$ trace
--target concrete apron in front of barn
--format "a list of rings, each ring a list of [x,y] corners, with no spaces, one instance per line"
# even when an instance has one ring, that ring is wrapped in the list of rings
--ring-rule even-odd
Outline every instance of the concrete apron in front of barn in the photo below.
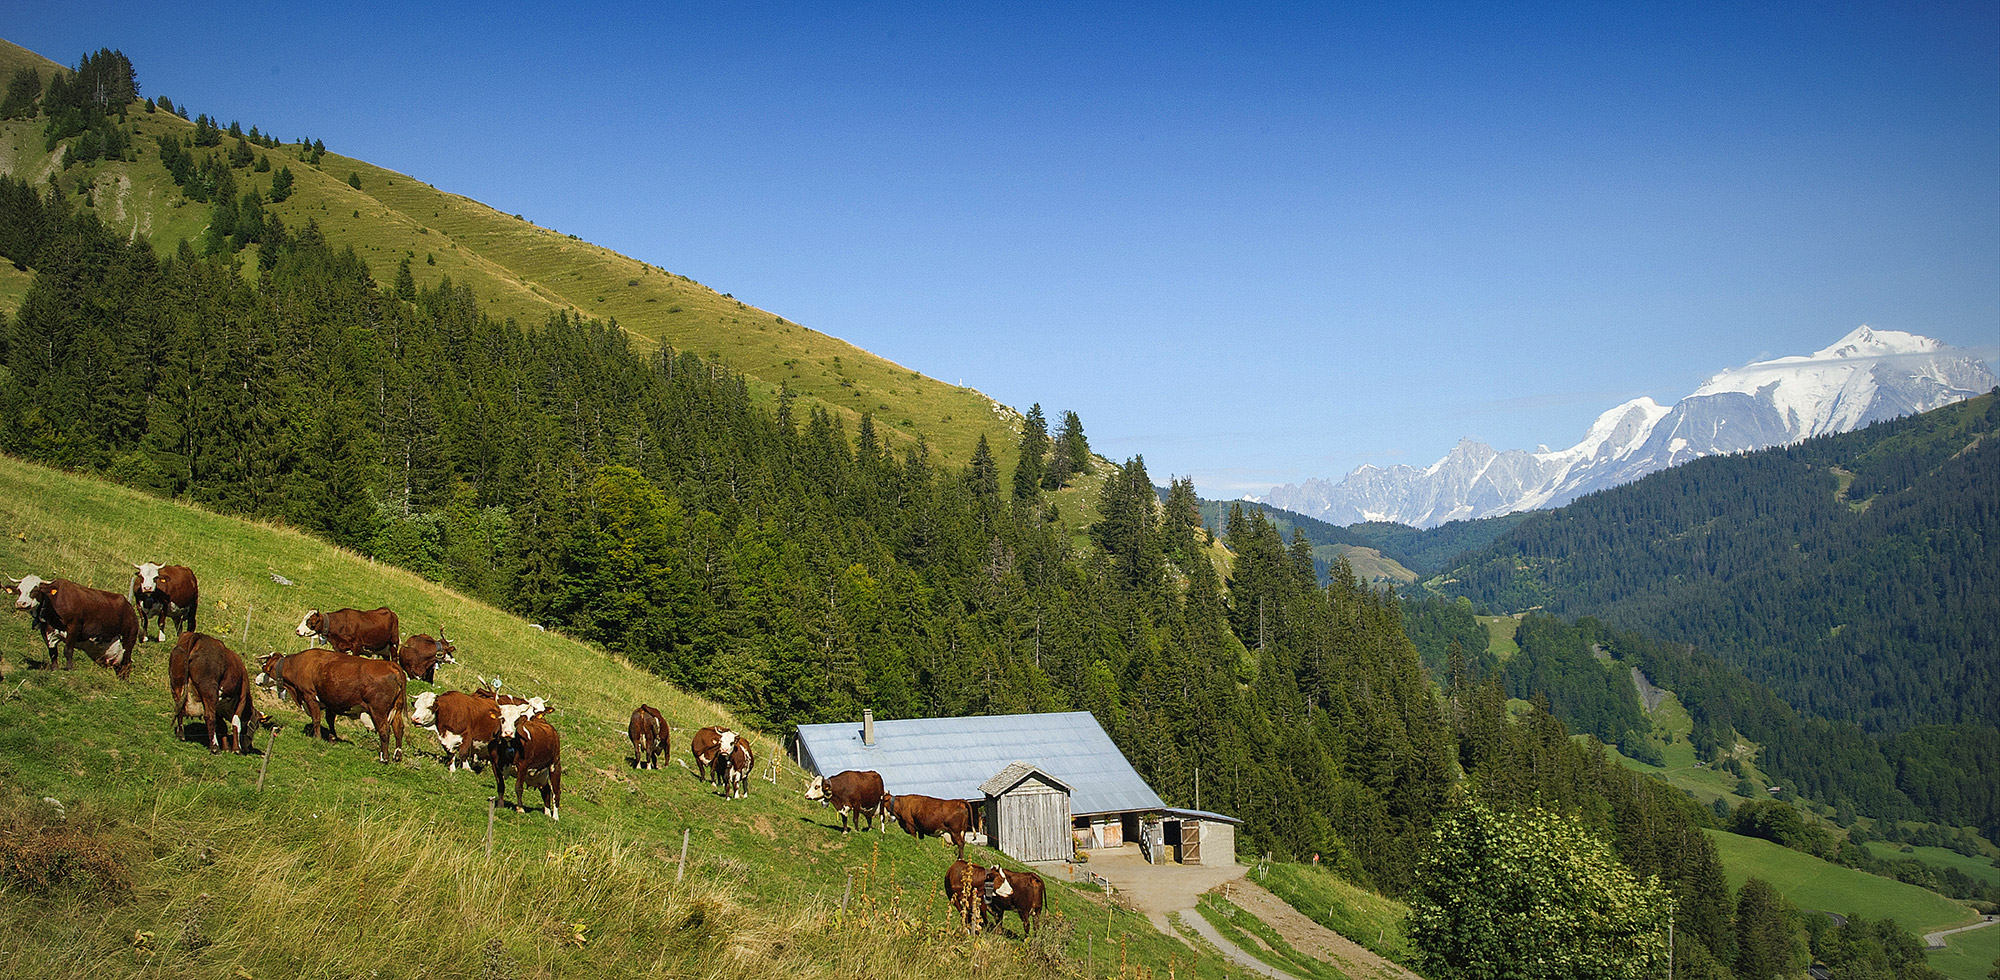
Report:
[[[1091,850],[1089,863],[1075,867],[1079,872],[1087,871],[1108,881],[1125,903],[1141,913],[1163,934],[1186,941],[1173,927],[1168,915],[1179,912],[1180,918],[1232,962],[1277,980],[1297,980],[1292,976],[1265,963],[1223,938],[1196,910],[1198,896],[1226,883],[1243,879],[1250,868],[1234,864],[1223,866],[1154,865],[1146,863],[1137,845]],[[1062,865],[1042,869],[1045,875]]]

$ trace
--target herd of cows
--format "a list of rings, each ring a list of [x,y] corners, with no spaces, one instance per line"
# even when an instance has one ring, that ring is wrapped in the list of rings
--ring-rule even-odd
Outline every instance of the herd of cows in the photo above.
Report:
[[[178,634],[168,662],[174,738],[184,738],[184,723],[200,712],[210,752],[250,753],[253,730],[273,722],[255,707],[253,684],[306,712],[310,734],[334,741],[336,717],[356,717],[379,737],[378,762],[401,761],[407,724],[433,732],[451,771],[487,764],[495,775],[496,803],[505,802],[507,773],[515,776],[515,807],[525,811],[525,787],[537,787],[549,818],[561,819],[561,735],[545,716],[549,707],[541,697],[523,698],[490,690],[407,693],[410,679],[433,683],[437,665],[456,663],[454,646],[442,634],[402,636],[398,616],[392,609],[308,611],[295,633],[314,642],[309,650],[266,656],[253,679],[241,656],[215,637],[196,631],[199,582],[189,567],[150,562],[136,565],[129,596],[31,574],[3,586],[42,637],[52,669],[60,658],[72,669],[77,646],[125,680],[142,637],[167,642],[169,622]],[[945,893],[968,927],[977,908],[983,928],[1014,910],[1027,934],[1045,903],[1040,876],[966,862],[965,837],[977,828],[977,812],[968,801],[889,793],[879,773],[850,771],[811,780],[804,795],[840,812],[842,833],[874,827],[885,831],[889,816],[913,837],[939,836],[957,847],[957,859],[945,876]],[[749,739],[721,726],[697,730],[688,744],[697,771],[728,799],[746,798],[756,758]],[[632,713],[628,728],[635,769],[656,769],[671,750],[671,728],[659,710],[643,703]]]

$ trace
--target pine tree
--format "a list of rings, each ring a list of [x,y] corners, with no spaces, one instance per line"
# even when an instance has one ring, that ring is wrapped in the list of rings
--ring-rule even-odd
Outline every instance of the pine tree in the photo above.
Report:
[[[1090,474],[1094,469],[1090,459],[1090,451],[1079,416],[1073,411],[1067,411],[1052,445],[1052,453],[1041,483],[1046,490],[1061,490],[1075,476]]]
[[[1033,500],[1038,496],[1045,471],[1045,458],[1050,445],[1046,423],[1040,405],[1033,404],[1025,417],[1013,480],[1013,497],[1018,500]]]
[[[1733,965],[1739,980],[1770,980],[1796,974],[1801,954],[1794,940],[1789,906],[1776,889],[1762,879],[1753,876],[1746,881],[1738,896],[1735,929],[1738,950]]]
[[[982,432],[977,442],[968,471],[968,484],[976,499],[987,500],[997,498],[999,487],[998,464],[991,452],[986,437]]]

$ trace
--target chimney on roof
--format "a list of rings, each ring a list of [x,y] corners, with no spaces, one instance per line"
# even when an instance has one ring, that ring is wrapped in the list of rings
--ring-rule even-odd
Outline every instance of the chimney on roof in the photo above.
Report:
[[[862,741],[864,745],[871,746],[875,744],[874,722],[872,709],[864,709],[862,733]]]

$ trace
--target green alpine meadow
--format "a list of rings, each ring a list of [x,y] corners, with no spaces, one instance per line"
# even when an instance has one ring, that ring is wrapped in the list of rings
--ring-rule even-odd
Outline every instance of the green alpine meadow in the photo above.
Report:
[[[140,65],[109,46],[64,63],[0,41],[0,565],[12,601],[0,630],[0,976],[780,978],[1420,978],[1426,980],[1990,978],[2000,904],[2000,668],[1991,639],[2000,564],[2000,405],[1994,394],[1792,446],[1697,460],[1553,509],[1440,526],[1332,525],[1255,502],[1202,500],[1192,480],[1101,452],[1060,391],[1020,408],[933,378],[677,274],[304,138],[314,119],[239,120],[143,86]],[[1040,910],[1005,875],[946,893],[957,850],[924,824],[916,783],[952,762],[950,748],[878,753],[896,813],[859,832],[805,792],[818,772],[799,726],[843,723],[872,748],[876,721],[953,719],[1086,713],[1151,800],[1114,814],[1074,812],[1060,744],[1003,771],[1034,775],[1061,858],[1028,865],[1001,850],[1013,786],[965,788],[966,861],[1041,877]],[[454,648],[431,681],[343,655],[316,678],[266,660],[316,646],[307,613],[378,609]],[[237,655],[170,663],[174,629],[124,632],[140,564],[187,566],[200,580],[193,627]],[[415,698],[480,690],[475,772],[448,764],[462,731],[417,726]],[[241,752],[211,752],[201,701],[238,682],[252,709]],[[364,675],[396,687],[388,762],[338,685]],[[667,721],[665,765],[642,769],[627,724],[643,703]],[[692,753],[698,731],[731,730],[755,760]],[[286,685],[333,712],[338,737],[316,738]],[[561,802],[521,783],[534,758]]]

